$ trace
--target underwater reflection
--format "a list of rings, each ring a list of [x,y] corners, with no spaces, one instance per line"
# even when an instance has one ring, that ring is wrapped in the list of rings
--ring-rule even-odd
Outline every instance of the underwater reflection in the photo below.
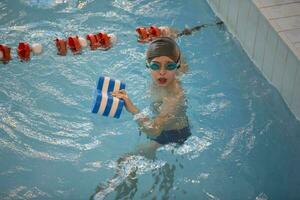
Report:
[[[155,171],[154,170],[152,176],[154,180],[154,181],[151,187],[152,188],[149,188],[148,193],[143,194],[142,198],[147,198],[156,199],[157,197],[157,192],[153,192],[155,191],[159,191],[161,196],[160,199],[169,199],[170,197],[169,195],[172,188],[173,188],[174,182],[174,176],[176,167],[172,164],[166,163],[163,167]]]
[[[152,179],[148,180],[152,182],[148,188],[142,188],[147,191],[142,194],[142,198],[152,198],[156,199],[159,190],[159,196],[163,199],[169,199],[170,192],[173,187],[174,182],[175,166],[166,162],[156,160],[156,149],[161,146],[156,144],[158,143],[150,142],[140,146],[135,152],[127,154],[119,158],[116,162],[116,171],[114,176],[105,183],[101,183],[97,186],[96,191],[90,198],[90,200],[96,200],[103,199],[109,195],[114,195],[114,199],[133,199],[137,193],[138,189],[138,185],[145,187],[145,185],[138,184],[139,176],[151,171],[152,173]],[[149,182],[146,183],[149,185]]]

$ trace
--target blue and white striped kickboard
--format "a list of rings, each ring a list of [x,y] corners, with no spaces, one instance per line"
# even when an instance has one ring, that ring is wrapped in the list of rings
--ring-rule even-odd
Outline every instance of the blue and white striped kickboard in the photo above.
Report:
[[[123,89],[125,89],[125,83],[122,82],[118,80],[111,79],[110,77],[106,77],[100,76],[98,80],[97,87],[95,92],[93,105],[92,108],[92,113],[98,113],[104,115],[102,116],[107,116],[117,118],[119,118],[121,114],[124,105],[124,101],[118,98],[114,97],[110,95],[110,92],[117,91]]]

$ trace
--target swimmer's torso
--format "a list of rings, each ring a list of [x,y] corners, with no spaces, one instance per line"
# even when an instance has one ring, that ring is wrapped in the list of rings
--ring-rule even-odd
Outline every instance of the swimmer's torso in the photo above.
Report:
[[[186,115],[186,100],[181,87],[178,87],[173,91],[171,93],[164,90],[160,88],[152,87],[152,95],[153,101],[152,106],[152,110],[155,115],[162,114],[169,114],[170,117],[165,125],[164,124],[163,130],[168,130],[181,129],[187,127],[188,127],[188,119]]]

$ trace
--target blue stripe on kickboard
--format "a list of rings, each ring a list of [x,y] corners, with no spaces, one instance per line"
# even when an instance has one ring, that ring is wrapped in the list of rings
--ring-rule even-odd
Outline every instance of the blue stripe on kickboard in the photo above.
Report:
[[[126,84],[122,82],[121,82],[120,86],[120,90],[125,89]]]
[[[100,76],[98,80],[97,89],[98,90],[102,91],[105,78],[106,77]],[[114,88],[115,84],[115,80],[113,79],[109,79],[109,83],[107,92],[112,92]],[[120,90],[125,89],[126,84],[120,81]]]
[[[124,106],[124,101],[120,99],[116,112],[114,116],[115,118],[119,118],[121,114],[122,110]]]
[[[112,96],[108,96],[107,104],[106,105],[105,109],[103,113],[103,116],[108,116],[112,106],[113,102],[113,97]]]
[[[97,90],[103,91],[101,90],[103,89],[104,77],[103,76],[99,76],[98,82],[97,85]]]
[[[114,117],[115,118],[119,118],[123,109],[124,105],[124,101],[121,99],[119,99],[119,103],[115,114]],[[119,90],[125,89],[126,84],[122,82],[120,82],[120,88]]]
[[[115,80],[111,79],[109,81],[108,90],[107,91],[110,96],[111,96],[110,93],[111,92],[113,91],[115,84]]]
[[[94,99],[92,109],[92,113],[98,113],[100,106],[102,98],[101,92],[97,90],[95,90],[94,95]]]

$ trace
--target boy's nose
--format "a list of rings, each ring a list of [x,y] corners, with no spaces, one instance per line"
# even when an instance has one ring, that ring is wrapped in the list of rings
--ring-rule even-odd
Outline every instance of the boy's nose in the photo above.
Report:
[[[159,70],[159,74],[162,75],[166,74],[166,70],[163,68],[162,68]]]
[[[162,75],[163,75],[168,71],[163,67],[162,66],[159,70],[159,74]]]

